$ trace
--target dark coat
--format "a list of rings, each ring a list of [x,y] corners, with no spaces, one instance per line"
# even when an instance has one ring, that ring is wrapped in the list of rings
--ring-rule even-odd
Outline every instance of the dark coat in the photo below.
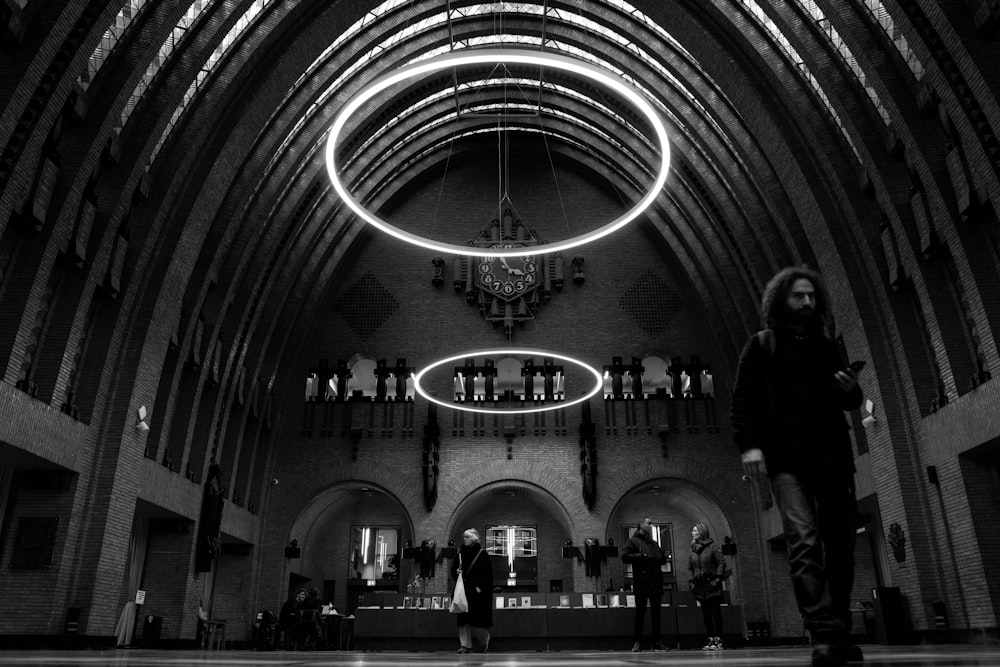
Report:
[[[458,568],[462,567],[462,575],[466,594],[469,604],[469,613],[457,613],[457,626],[469,625],[480,628],[491,628],[493,624],[492,617],[493,603],[493,571],[489,554],[477,543],[462,547],[457,558],[452,560],[451,572],[453,579],[457,580]]]
[[[300,604],[297,599],[293,597],[285,602],[282,607],[279,614],[279,624],[284,628],[289,629],[293,628],[298,624]]]
[[[661,567],[667,560],[659,545],[638,529],[621,550],[621,560],[632,565],[633,575],[633,591],[652,597],[662,595],[664,581]]]
[[[689,587],[695,598],[703,601],[709,599],[722,598],[722,583],[725,573],[725,560],[720,548],[714,544],[712,539],[694,541],[691,546],[688,569],[690,576]]]
[[[826,471],[849,475],[854,472],[854,459],[844,411],[857,409],[864,399],[859,385],[850,392],[841,391],[834,377],[835,372],[846,368],[834,342],[819,332],[798,334],[785,327],[774,328],[773,349],[765,347],[757,335],[750,337],[741,354],[733,393],[730,416],[736,443],[741,452],[756,448],[763,452],[768,473]]]

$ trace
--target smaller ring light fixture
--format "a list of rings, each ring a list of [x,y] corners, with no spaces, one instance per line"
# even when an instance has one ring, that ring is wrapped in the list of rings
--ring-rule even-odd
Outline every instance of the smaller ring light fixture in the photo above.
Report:
[[[354,213],[369,224],[403,241],[437,252],[468,256],[483,256],[483,249],[437,241],[407,232],[378,217],[354,198],[340,178],[336,157],[336,146],[349,119],[365,104],[393,85],[443,69],[470,65],[512,63],[534,65],[571,72],[603,85],[628,101],[647,118],[655,133],[661,157],[658,173],[648,191],[639,202],[621,216],[591,231],[563,241],[542,244],[532,247],[534,253],[551,253],[576,247],[607,236],[628,224],[644,212],[659,195],[669,173],[670,151],[666,128],[652,104],[639,92],[611,73],[585,62],[558,54],[521,49],[466,49],[403,66],[374,80],[348,100],[335,119],[327,139],[326,164],[333,187],[344,202]],[[523,254],[522,247],[506,250],[491,247],[489,257],[514,257]]]
[[[599,393],[603,386],[603,378],[600,371],[578,359],[544,350],[525,348],[501,348],[497,349],[480,349],[466,352],[437,360],[414,375],[414,388],[417,394],[431,402],[444,407],[462,411],[487,414],[525,414],[552,411],[565,408],[585,401]],[[551,357],[578,366],[591,374],[594,378],[594,385],[589,391],[577,398],[539,407],[503,409],[495,409],[472,406],[445,401],[431,395],[423,388],[421,381],[427,373],[443,365],[471,357],[502,356],[510,357],[520,356],[531,357]]]

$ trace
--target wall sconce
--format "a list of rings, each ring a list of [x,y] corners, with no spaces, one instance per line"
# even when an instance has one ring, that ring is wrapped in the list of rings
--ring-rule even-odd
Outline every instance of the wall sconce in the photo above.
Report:
[[[567,538],[562,549],[562,558],[575,558],[581,562],[584,560],[583,555],[579,548],[573,545],[571,538]]]
[[[441,549],[441,557],[443,558],[454,559],[458,557],[458,549],[457,551],[455,540],[449,540],[447,546]]]
[[[594,538],[587,538],[585,541],[584,551],[585,575],[589,577],[601,575],[601,562],[605,560],[605,555],[598,539]]]
[[[582,285],[585,281],[584,265],[585,261],[582,255],[577,255],[573,257],[571,262],[573,271],[573,282],[577,285]]]
[[[284,555],[286,559],[297,558],[301,557],[301,551],[297,543],[297,539],[292,539],[289,543],[284,550]]]
[[[145,433],[149,431],[150,427],[147,421],[147,411],[146,406],[142,405],[138,408],[137,413],[138,418],[134,428],[141,433]]]
[[[619,555],[618,547],[616,546],[614,538],[607,538],[607,544],[601,547],[602,554],[604,558],[617,558]]]
[[[433,268],[432,273],[432,284],[436,287],[440,287],[444,281],[444,271],[445,261],[440,257],[436,257],[432,259]]]
[[[867,415],[862,420],[862,426],[867,430],[877,423],[877,420],[873,413],[874,404],[869,398],[865,403],[864,408]]]

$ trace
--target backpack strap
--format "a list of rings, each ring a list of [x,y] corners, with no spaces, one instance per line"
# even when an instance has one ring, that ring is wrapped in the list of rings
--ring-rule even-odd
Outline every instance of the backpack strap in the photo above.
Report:
[[[774,356],[776,344],[776,337],[773,329],[769,328],[765,328],[757,332],[756,336],[759,344],[762,348],[768,351],[770,357]]]
[[[467,568],[471,570],[472,567],[478,559],[485,549],[481,548],[471,562]],[[462,564],[461,553],[459,551],[459,563],[460,569],[464,571],[465,569]]]
[[[776,344],[776,338],[774,330],[770,328],[766,328],[757,332],[756,336],[759,344],[767,353],[769,362],[774,359]],[[765,380],[766,386],[766,406],[769,407],[775,405],[773,388],[769,380]],[[769,375],[770,367],[771,363],[765,364],[765,375]]]

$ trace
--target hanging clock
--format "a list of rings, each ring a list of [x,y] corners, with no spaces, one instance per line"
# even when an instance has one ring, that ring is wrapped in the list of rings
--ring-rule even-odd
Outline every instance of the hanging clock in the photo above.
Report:
[[[483,290],[495,296],[508,301],[521,297],[534,289],[538,283],[538,265],[535,257],[527,254],[513,257],[492,257],[487,255],[479,258],[478,268],[480,285]],[[529,247],[522,244],[508,243],[497,243],[489,247],[507,250],[518,247]]]
[[[464,293],[467,302],[477,307],[484,318],[495,325],[500,325],[509,341],[516,323],[522,325],[534,318],[538,307],[551,298],[552,290],[561,291],[563,283],[562,253],[538,254],[533,251],[541,242],[534,232],[515,216],[511,208],[505,208],[499,218],[493,220],[468,243],[480,253],[475,256],[464,255],[456,258],[454,286],[456,292]],[[524,254],[499,257],[490,252],[512,251]]]

